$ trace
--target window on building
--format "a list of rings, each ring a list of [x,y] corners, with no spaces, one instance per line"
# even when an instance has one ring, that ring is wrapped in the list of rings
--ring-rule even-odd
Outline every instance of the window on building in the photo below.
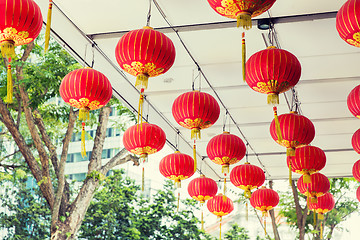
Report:
[[[79,173],[75,174],[70,174],[68,178],[71,180],[79,181],[83,181],[86,177],[86,173]]]
[[[114,132],[112,128],[107,128],[106,131],[106,137],[111,137],[115,134],[113,134]]]
[[[66,162],[69,163],[73,163],[74,161],[74,154],[69,154],[68,153]]]
[[[113,151],[112,150],[114,149],[104,149],[102,152],[102,159],[107,159],[111,158],[113,154],[112,155]]]
[[[115,136],[120,136],[121,134],[121,129],[117,128],[116,130],[115,128]]]

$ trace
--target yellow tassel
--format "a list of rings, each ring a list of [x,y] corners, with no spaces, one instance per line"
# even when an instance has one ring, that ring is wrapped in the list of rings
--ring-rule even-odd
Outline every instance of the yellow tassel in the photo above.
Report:
[[[147,89],[148,85],[148,80],[149,76],[146,74],[138,74],[136,78],[135,87],[142,90],[143,89]]]
[[[144,171],[144,167],[143,165],[142,172],[142,192],[144,192],[145,179],[145,175],[144,177],[145,174]]]
[[[321,220],[320,225],[320,239],[323,239],[323,224]]]
[[[193,149],[194,163],[194,172],[196,172],[197,168],[197,164],[196,149],[196,142],[194,141]]]
[[[247,189],[246,191],[245,189],[244,196],[248,199],[252,198],[251,197],[251,190]]]
[[[246,79],[246,45],[245,38],[245,34],[243,31],[242,36],[242,66],[243,80],[245,83]]]
[[[311,183],[311,175],[309,173],[305,173],[303,176],[303,183]]]
[[[248,30],[252,28],[251,14],[247,12],[243,12],[237,15],[237,27],[243,27],[243,29]]]
[[[201,230],[204,231],[204,220],[203,213],[203,209],[201,209]]]
[[[221,240],[222,234],[222,228],[221,230],[222,224],[222,217],[220,217],[220,224],[219,228],[220,232],[220,238],[219,239]]]
[[[265,238],[267,235],[266,222],[266,218],[267,212],[263,212],[264,222],[264,228]]]
[[[246,221],[250,220],[249,219],[249,217],[248,210],[249,210],[248,206],[248,202],[246,200]]]
[[[84,121],[89,120],[89,108],[85,107],[86,108],[81,108],[79,111],[79,119],[80,121]]]
[[[224,182],[224,190],[223,193],[225,198],[226,196],[225,197],[226,194],[226,189],[227,191],[226,186],[226,180],[227,182],[226,177],[225,175]],[[223,200],[226,201],[226,200],[227,199]]]
[[[191,139],[201,139],[201,133],[199,128],[195,128],[191,129]]]
[[[49,5],[47,19],[45,35],[45,45],[44,49],[46,53],[47,52],[49,47],[50,36],[51,24],[52,8],[52,0],[49,0]]]
[[[81,154],[83,158],[86,156],[85,141],[85,122],[82,122],[82,126],[81,141]]]
[[[7,41],[2,42],[0,46],[1,48],[2,57],[5,58],[14,58],[16,56],[15,51],[15,42],[11,40],[7,40]]]
[[[229,165],[228,164],[224,164],[223,166],[222,164],[222,173],[226,174],[229,173]]]
[[[274,93],[270,93],[272,94],[268,94],[267,99],[268,104],[271,105],[278,105],[279,103],[279,98],[278,94]]]
[[[178,193],[177,207],[177,213],[179,211],[180,197],[180,190]]]
[[[140,93],[139,103],[138,110],[138,114],[137,119],[139,124],[140,124],[142,130],[143,117],[142,119],[143,111],[144,95],[143,96],[144,89],[142,89]]]
[[[7,73],[7,95],[6,102],[9,103],[13,103],[13,81],[12,77],[11,66],[10,61],[9,63]]]
[[[292,186],[292,164],[290,159],[289,166],[289,185]]]
[[[324,220],[324,214],[318,213],[318,216],[319,220]],[[314,212],[314,214],[315,214],[315,213]]]
[[[282,135],[279,121],[277,111],[277,107],[273,107],[274,117],[275,126],[277,137],[279,142],[282,142],[283,140],[283,139]]]
[[[316,196],[312,196],[311,199],[311,203],[318,203],[318,200]]]
[[[291,157],[295,156],[295,149],[293,148],[287,148],[286,156],[287,154],[288,158],[290,156]]]
[[[315,211],[313,211],[313,215],[314,227],[315,227],[317,222],[316,215]]]

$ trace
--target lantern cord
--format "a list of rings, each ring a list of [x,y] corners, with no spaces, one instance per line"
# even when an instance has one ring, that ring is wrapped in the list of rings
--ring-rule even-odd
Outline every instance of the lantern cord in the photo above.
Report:
[[[179,212],[180,196],[180,191],[178,191],[178,195],[177,204],[177,212]]]
[[[248,200],[246,200],[246,220],[248,223],[249,217],[249,212],[248,214],[249,209],[248,204]]]
[[[246,79],[246,47],[245,36],[245,32],[243,32],[242,35],[242,68],[243,80],[245,83]]]
[[[201,207],[201,230],[204,231],[204,219],[203,214],[203,210]]]
[[[52,11],[52,0],[49,0],[49,3],[48,12],[46,25],[45,36],[45,44],[44,51],[47,52],[49,47],[50,35],[51,27]]]
[[[138,114],[137,121],[138,119],[138,124],[140,124],[142,130],[143,117],[142,119],[143,112],[144,96],[144,88],[142,88],[140,92],[139,104],[138,109]]]
[[[315,211],[313,211],[313,215],[314,227],[315,229],[317,222],[316,215]]]
[[[142,168],[142,192],[144,192],[145,179],[145,175],[144,166]]]
[[[287,157],[289,158],[289,185],[292,186],[292,161],[291,157]]]
[[[82,126],[81,139],[81,154],[83,158],[86,157],[85,139],[85,122],[82,122]]]
[[[226,180],[227,182],[226,178],[226,174],[225,173],[224,182],[224,189],[223,193],[225,197],[226,195],[226,189],[227,191],[226,186]]]
[[[220,217],[220,223],[219,228],[220,232],[219,235],[220,233],[220,238],[219,239],[221,240],[222,238],[222,228],[221,230],[222,226],[222,217]]]
[[[7,70],[7,95],[6,102],[9,103],[13,103],[13,83],[11,67],[11,58],[9,58],[9,62]]]
[[[283,139],[280,126],[279,120],[277,112],[277,108],[275,105],[273,108],[274,116],[274,118],[276,133],[278,140],[280,143],[284,140]]]
[[[323,221],[321,221],[320,224],[320,239],[323,239]]]
[[[196,172],[197,168],[197,164],[196,149],[196,139],[194,139],[193,151],[194,161],[194,172]]]
[[[149,0],[149,10],[147,16],[147,22],[146,26],[150,26],[151,13],[152,3],[151,5],[152,1],[153,0]]]

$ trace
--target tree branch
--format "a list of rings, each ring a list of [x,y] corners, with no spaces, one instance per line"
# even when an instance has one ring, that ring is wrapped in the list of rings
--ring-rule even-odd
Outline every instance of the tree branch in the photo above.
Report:
[[[120,152],[119,152],[102,167],[100,171],[103,175],[107,175],[105,174],[114,167],[125,163],[129,161],[133,161],[134,163],[134,165],[139,166],[139,164],[138,157],[131,155],[125,156],[127,157],[121,158],[121,157],[128,152],[124,147]]]
[[[278,228],[276,222],[275,216],[274,209],[272,209],[269,211],[272,222],[272,224],[275,240],[280,240],[280,236],[278,230]],[[270,189],[273,189],[273,181],[271,180],[270,179],[269,184]]]
[[[307,206],[303,209],[300,204],[299,197],[297,189],[295,185],[295,180],[292,180],[291,182],[291,186],[293,194],[296,209],[297,219],[297,224],[299,231],[299,238],[300,240],[304,240],[305,234],[305,226],[307,214],[308,208],[307,210]]]
[[[64,197],[64,189],[67,182],[66,182],[64,174],[65,165],[67,157],[69,144],[73,133],[76,117],[76,115],[73,110],[73,107],[70,108],[69,121],[67,131],[63,140],[63,144],[62,153],[61,155],[59,167],[57,167],[57,157],[56,160],[56,173],[58,180],[58,187],[55,198],[54,202],[54,206],[52,212],[51,229],[55,228],[57,222],[59,218],[60,209],[62,201],[65,205],[67,205],[69,200],[69,196],[65,195]],[[52,145],[51,141],[48,146],[52,149],[55,149],[55,155],[56,153],[56,147]],[[55,164],[54,167],[55,169]],[[64,201],[61,200],[63,199]]]

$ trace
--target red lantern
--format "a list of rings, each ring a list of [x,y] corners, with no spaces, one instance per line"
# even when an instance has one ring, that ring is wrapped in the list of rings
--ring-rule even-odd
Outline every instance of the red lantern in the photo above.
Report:
[[[352,90],[348,96],[347,100],[347,104],[348,108],[353,115],[358,118],[360,118],[360,85],[358,85]]]
[[[297,183],[297,186],[300,192],[305,195],[309,198],[311,198],[311,203],[317,203],[317,198],[320,197],[329,191],[330,187],[330,183],[327,177],[324,175],[320,173],[315,173],[310,176],[311,178],[311,182],[309,183],[304,183],[303,178],[303,176],[301,176]]]
[[[191,129],[191,138],[194,139],[194,151],[195,169],[196,167],[196,139],[201,139],[200,130],[207,128],[213,125],[217,120],[219,116],[220,112],[220,108],[217,102],[214,97],[209,94],[197,91],[193,91],[182,94],[176,98],[173,104],[172,109],[172,113],[177,123],[186,128]]]
[[[291,159],[291,163],[290,161],[287,162],[288,166],[293,172],[298,173],[303,175],[304,184],[305,183],[310,183],[311,180],[310,175],[319,171],[325,167],[326,163],[326,156],[324,152],[324,151],[317,147],[313,146],[305,146],[297,148],[296,147],[295,156],[296,157],[288,158],[288,160]]]
[[[89,111],[101,108],[108,103],[112,96],[112,87],[109,81],[105,75],[93,69],[89,68],[75,70],[67,74],[63,79],[60,85],[59,89],[60,95],[65,102],[71,106],[79,109],[79,119],[83,121],[82,126],[82,137],[81,135],[82,143],[82,155],[85,156],[86,155],[85,144],[85,121],[89,116]]]
[[[352,146],[355,151],[360,154],[360,129],[359,129],[353,134],[352,139]]]
[[[360,47],[360,10],[359,12],[360,6],[360,1],[358,0],[349,0],[345,2],[345,3],[340,9],[337,14],[336,19],[336,27],[339,34],[341,38],[349,44],[358,47]]]
[[[329,192],[318,198],[318,202],[316,203],[310,203],[308,208],[319,214],[319,219],[323,219],[323,214],[324,214],[332,210],[335,206],[335,202],[334,198],[332,194]]]
[[[207,207],[209,211],[215,215],[220,218],[220,240],[221,238],[221,227],[222,217],[229,214],[234,210],[233,201],[229,198],[222,194],[219,194],[214,197],[207,202]]]
[[[287,156],[294,156],[295,154],[294,148],[302,146],[307,145],[311,143],[315,136],[315,130],[314,126],[310,120],[304,116],[300,115],[295,112],[292,112],[287,114],[283,114],[278,117],[279,121],[279,125],[281,136],[281,138],[279,139],[276,127],[275,120],[273,120],[270,126],[270,133],[273,139],[279,144],[287,148]]]
[[[181,153],[177,150],[175,153],[167,155],[161,160],[159,165],[160,173],[165,177],[171,180],[174,180],[177,186],[177,187],[181,187],[181,180],[184,180],[190,177],[195,173],[194,168],[194,162],[193,158],[186,154]]]
[[[237,166],[231,171],[230,176],[230,180],[234,186],[235,186],[245,191],[244,195],[246,196],[244,197],[250,198],[251,196],[251,190],[252,190],[259,187],[263,184],[265,180],[265,176],[264,172],[261,168],[256,166],[249,163],[245,163],[245,164]]]
[[[213,179],[205,177],[206,176],[202,175],[199,177],[194,179],[189,183],[188,188],[188,192],[191,197],[196,200],[201,202],[202,203],[206,203],[204,202],[211,199],[216,195],[218,188],[216,183]]]
[[[359,186],[356,192],[356,195],[359,202],[360,202],[360,186]]]
[[[8,75],[7,84],[7,93],[8,93],[6,101],[12,104],[13,92],[13,82],[11,74],[11,58],[15,58],[15,47],[21,45],[27,44],[33,41],[39,34],[41,30],[43,22],[41,11],[37,4],[32,0],[16,0],[12,1],[4,0],[0,0],[0,42],[2,57],[7,58],[9,62],[7,74]]]
[[[268,104],[279,104],[279,94],[285,92],[295,86],[299,81],[301,74],[301,66],[296,56],[285,50],[274,48],[276,47],[270,47],[252,55],[246,63],[246,83],[256,92],[268,94]]]
[[[353,166],[352,173],[355,179],[360,182],[360,160],[358,160]]]
[[[208,0],[211,7],[219,14],[225,17],[235,19],[238,21],[237,26],[241,26],[245,29],[248,29],[252,27],[251,18],[255,17],[269,10],[276,0],[236,0],[232,1],[228,0]]]
[[[208,144],[206,149],[208,157],[216,164],[222,165],[222,172],[229,173],[229,166],[238,162],[245,156],[246,152],[246,147],[242,140],[238,137],[228,132],[224,132],[224,133],[216,136],[211,139]]]

